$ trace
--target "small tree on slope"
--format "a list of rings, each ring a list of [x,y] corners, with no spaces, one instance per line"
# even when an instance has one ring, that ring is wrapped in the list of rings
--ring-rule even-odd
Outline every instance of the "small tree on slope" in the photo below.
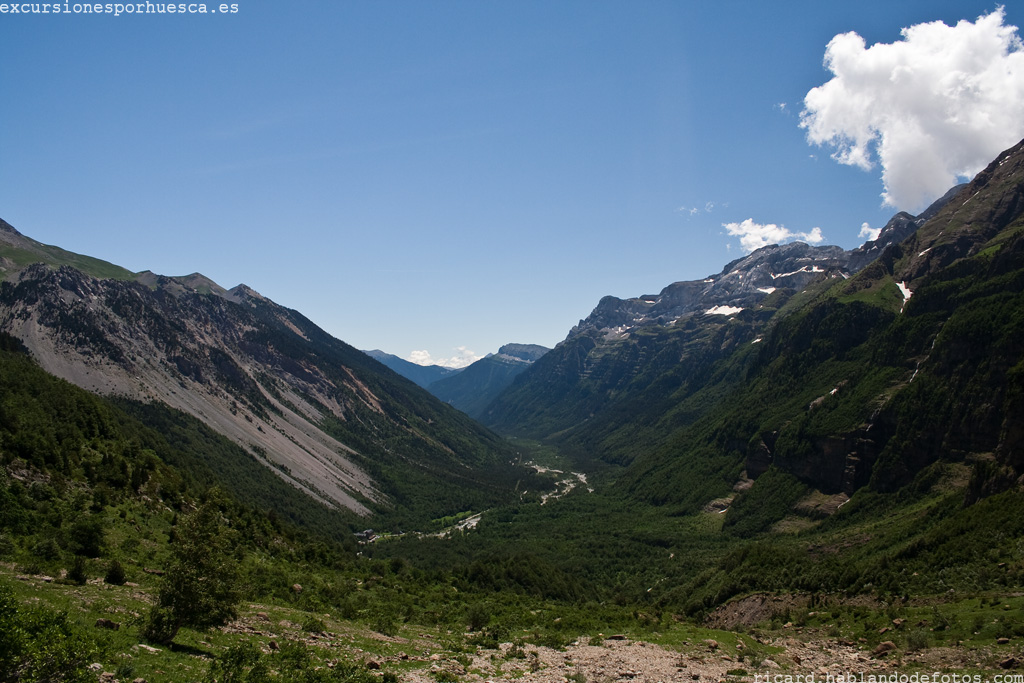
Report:
[[[172,562],[166,573],[155,605],[143,629],[143,636],[156,643],[170,644],[182,626],[204,629],[225,624],[236,616],[235,607],[240,598],[238,586],[238,566],[228,550],[232,547],[229,531],[222,525],[219,510],[213,500],[209,500],[179,524],[172,547]]]

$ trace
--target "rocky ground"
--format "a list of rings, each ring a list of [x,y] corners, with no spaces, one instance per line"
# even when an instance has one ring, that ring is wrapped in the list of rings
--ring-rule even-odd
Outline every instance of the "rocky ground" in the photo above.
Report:
[[[610,683],[618,681],[649,683],[685,681],[768,680],[778,674],[794,681],[796,675],[814,674],[817,680],[826,680],[828,676],[884,676],[906,671],[977,671],[986,669],[985,664],[972,660],[985,657],[947,648],[930,650],[908,657],[875,654],[834,642],[807,642],[793,638],[780,638],[767,643],[779,651],[771,657],[742,657],[742,650],[729,652],[713,640],[689,646],[680,651],[640,641],[620,640],[599,640],[574,644],[561,651],[549,648],[527,646],[518,654],[509,643],[496,650],[483,650],[465,662],[438,656],[429,667],[408,672],[401,680],[411,683],[433,683],[444,678],[441,671],[448,671],[461,681],[518,681],[522,683]]]
[[[241,617],[217,632],[191,634],[182,644],[186,655],[177,655],[141,642],[130,646],[124,657],[135,657],[150,683],[162,680],[160,668],[185,666],[200,679],[211,659],[229,645],[245,638],[269,654],[282,648],[286,641],[301,641],[319,651],[319,662],[360,662],[369,670],[394,672],[403,683],[477,683],[505,681],[524,683],[654,683],[708,681],[801,683],[843,681],[893,680],[892,675],[941,672],[978,675],[977,681],[994,680],[997,673],[1016,675],[1005,683],[1024,682],[1024,637],[1007,637],[977,648],[962,644],[909,651],[896,620],[879,635],[895,639],[871,645],[839,638],[827,628],[803,627],[788,623],[772,629],[742,625],[774,613],[780,606],[795,608],[803,604],[801,596],[750,596],[716,612],[717,631],[682,624],[652,638],[671,645],[655,644],[617,634],[581,639],[560,650],[517,641],[492,648],[467,646],[474,635],[408,626],[397,635],[385,635],[363,624],[313,615],[293,608],[258,604],[243,606]],[[130,584],[115,589],[96,579],[81,587],[59,586],[82,610],[106,615],[96,621],[96,628],[116,628],[137,622],[152,600],[150,593]],[[15,575],[16,579],[39,589],[55,585],[52,577]],[[110,668],[95,663],[102,681],[116,679]]]
[[[403,683],[437,683],[445,680],[472,683],[515,681],[522,683],[641,683],[711,681],[769,681],[780,675],[785,683],[803,683],[811,673],[816,681],[855,674],[857,680],[908,672],[1003,672],[1024,665],[1021,643],[1010,643],[998,649],[971,649],[963,647],[928,648],[908,654],[888,641],[872,649],[812,631],[785,629],[780,633],[744,645],[742,639],[732,643],[701,639],[669,647],[619,636],[579,640],[562,650],[525,644],[504,643],[495,649],[479,648],[470,653],[457,651],[427,632],[416,638],[389,637],[376,633],[329,633],[313,636],[299,632],[298,625],[285,621],[269,625],[259,614],[255,620],[241,620],[228,629],[257,636],[275,634],[277,638],[302,638],[312,645],[335,651],[346,660],[363,661],[368,668],[395,671]],[[277,649],[272,639],[265,642],[267,651]]]

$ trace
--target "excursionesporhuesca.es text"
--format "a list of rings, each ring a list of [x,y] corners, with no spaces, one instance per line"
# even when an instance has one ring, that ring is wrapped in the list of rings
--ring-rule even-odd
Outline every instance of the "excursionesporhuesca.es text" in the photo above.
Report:
[[[203,3],[158,3],[148,2],[136,3],[0,3],[0,14],[111,14],[117,16],[128,14],[237,14],[239,10],[239,3],[221,3],[214,5]]]

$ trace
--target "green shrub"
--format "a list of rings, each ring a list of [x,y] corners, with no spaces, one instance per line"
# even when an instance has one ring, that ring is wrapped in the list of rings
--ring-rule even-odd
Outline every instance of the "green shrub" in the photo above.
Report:
[[[375,631],[384,635],[395,637],[398,633],[398,626],[394,615],[388,611],[384,610],[376,613],[372,619],[371,628]]]
[[[95,675],[86,668],[96,652],[95,643],[69,621],[66,614],[41,607],[26,608],[19,606],[9,586],[0,584],[0,680],[24,683],[40,683],[52,681],[75,683],[95,680]]]
[[[355,663],[335,662],[332,667],[324,666],[322,662],[315,660],[313,651],[302,642],[284,641],[278,654],[264,655],[254,643],[247,641],[229,648],[211,662],[203,683],[296,683],[399,683],[396,675],[386,671],[380,678]]]
[[[105,583],[115,585],[123,585],[127,579],[126,573],[123,567],[119,561],[115,559],[110,564],[104,578]]]
[[[72,582],[79,585],[84,585],[88,579],[86,568],[86,559],[79,555],[74,558],[73,563],[67,574],[67,579]]]
[[[271,679],[265,657],[256,645],[248,640],[227,649],[224,653],[214,659],[209,666],[204,683],[262,683]]]
[[[491,611],[489,607],[481,602],[477,602],[469,606],[467,613],[467,622],[469,630],[475,632],[480,631],[486,627],[490,621],[491,617]]]
[[[319,617],[311,616],[304,620],[302,626],[303,630],[310,633],[322,633],[327,630],[326,625]]]
[[[125,661],[118,666],[116,670],[116,679],[124,681],[135,679],[135,666],[133,662],[129,661]]]
[[[32,548],[32,552],[34,556],[42,560],[51,562],[59,560],[61,556],[61,548],[54,538],[45,538],[36,543]]]
[[[87,515],[76,520],[71,526],[72,549],[76,555],[95,558],[100,556],[105,534],[102,518],[96,515]]]
[[[929,637],[928,632],[922,629],[914,629],[907,634],[906,641],[906,648],[908,652],[914,652],[928,648],[929,644]]]
[[[32,575],[34,576],[43,574],[43,571],[40,565],[34,562],[31,562],[20,566],[19,572],[23,574]]]
[[[8,556],[14,553],[16,546],[13,540],[3,533],[0,533],[0,557]]]
[[[141,628],[140,633],[144,639],[154,643],[163,644],[168,644],[172,642],[181,626],[174,612],[171,608],[154,605]]]

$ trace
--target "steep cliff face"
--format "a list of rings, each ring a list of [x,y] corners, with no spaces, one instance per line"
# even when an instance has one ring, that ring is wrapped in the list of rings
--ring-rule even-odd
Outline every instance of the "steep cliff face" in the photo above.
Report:
[[[730,391],[728,400],[712,410],[716,436],[703,442],[722,449],[726,432],[748,447],[734,449],[751,477],[775,467],[826,493],[849,494],[864,486],[891,492],[909,484],[937,461],[970,465],[974,499],[1003,490],[1024,474],[1020,428],[1024,310],[1024,144],[1003,153],[969,185],[963,187],[902,243],[891,244],[857,275],[808,295],[805,305],[782,312],[772,322],[757,355],[746,367],[746,382]]]
[[[727,264],[720,273],[699,280],[673,283],[656,295],[646,295],[625,300],[610,296],[604,297],[590,315],[571,330],[567,338],[577,335],[603,331],[607,333],[621,335],[641,326],[670,324],[683,317],[708,312],[726,313],[753,307],[777,290],[801,291],[813,282],[827,278],[848,278],[878,258],[887,248],[895,246],[913,234],[928,221],[936,216],[965,185],[953,188],[917,217],[901,211],[890,220],[875,239],[849,251],[833,246],[816,247],[800,242],[766,246]]]
[[[976,254],[992,240],[1017,224],[1024,209],[1024,141],[1001,154],[940,210],[936,212],[925,228],[917,231],[901,245],[894,257],[893,274],[895,280],[905,282],[912,290],[917,280],[939,271],[956,261]]]
[[[638,418],[637,405],[666,407],[700,388],[712,364],[754,341],[779,309],[797,292],[852,277],[852,263],[864,261],[858,252],[848,252],[838,247],[815,247],[799,242],[768,246],[727,264],[720,273],[700,280],[673,283],[657,294],[627,299],[605,296],[590,315],[572,329],[566,339],[517,380],[478,416],[483,422],[499,430],[540,438],[575,427],[607,411]],[[915,219],[892,220],[889,230],[890,237]]]
[[[20,339],[44,369],[91,391],[143,401],[158,400],[201,419],[217,431],[235,440],[281,477],[322,502],[364,514],[388,507],[396,496],[415,498],[417,486],[453,471],[482,489],[492,488],[480,468],[508,460],[501,444],[485,431],[355,349],[331,337],[295,311],[282,308],[243,285],[227,291],[199,274],[173,279],[146,273],[133,280],[96,279],[66,265],[58,268],[40,264],[22,268],[0,287],[0,329]]]

